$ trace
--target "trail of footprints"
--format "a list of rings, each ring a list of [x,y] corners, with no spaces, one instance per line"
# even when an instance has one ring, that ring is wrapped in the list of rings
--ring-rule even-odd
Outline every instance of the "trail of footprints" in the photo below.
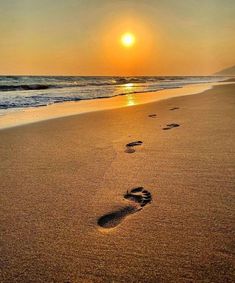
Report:
[[[124,195],[124,199],[128,201],[127,205],[117,210],[104,215],[98,219],[97,224],[101,227],[107,229],[114,228],[120,224],[126,217],[143,209],[143,207],[152,202],[152,196],[150,192],[142,187],[137,187],[132,189],[131,188],[131,192],[127,191]],[[134,141],[127,144],[126,145],[125,153],[132,153],[136,152],[135,147],[141,146],[144,142],[137,140],[139,141]],[[180,125],[176,123],[172,123],[167,125],[161,130],[169,130],[173,128],[179,127]],[[148,117],[152,118],[156,118],[158,116],[155,114],[149,114]],[[168,110],[174,111],[179,109],[179,107],[173,107]]]

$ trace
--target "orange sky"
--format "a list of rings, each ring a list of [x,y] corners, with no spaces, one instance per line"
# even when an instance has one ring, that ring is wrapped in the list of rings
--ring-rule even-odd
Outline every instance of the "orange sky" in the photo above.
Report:
[[[1,74],[58,75],[207,75],[234,64],[235,38],[234,34],[235,26],[235,1],[223,0],[206,0],[202,1],[190,0],[167,0],[163,1],[149,0],[142,1],[104,0],[59,0],[55,1],[51,0],[12,0],[0,2],[1,18],[0,33],[1,37],[0,48]],[[135,35],[136,41],[132,47],[126,48],[121,44],[120,37],[124,32],[131,32]]]

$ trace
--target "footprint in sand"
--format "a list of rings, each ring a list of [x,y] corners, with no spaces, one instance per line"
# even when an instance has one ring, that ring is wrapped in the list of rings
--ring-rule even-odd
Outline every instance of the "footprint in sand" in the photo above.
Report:
[[[176,127],[179,127],[181,125],[174,123],[170,124],[167,124],[167,127],[164,127],[163,130],[169,130]]]
[[[171,111],[178,110],[180,108],[178,107],[174,107],[170,109]]]
[[[156,118],[158,116],[155,114],[149,114],[148,117],[152,118]]]
[[[135,151],[134,147],[137,146],[143,145],[141,144],[144,142],[140,141],[136,141],[126,144],[126,148],[125,152],[128,153],[134,153]]]
[[[124,196],[124,198],[128,201],[128,205],[118,210],[105,215],[99,218],[97,222],[100,227],[108,229],[113,228],[117,226],[129,215],[137,212],[143,209],[143,207],[152,201],[152,197],[150,192],[146,190],[142,187],[136,187],[138,188],[134,188],[129,192],[128,190]]]

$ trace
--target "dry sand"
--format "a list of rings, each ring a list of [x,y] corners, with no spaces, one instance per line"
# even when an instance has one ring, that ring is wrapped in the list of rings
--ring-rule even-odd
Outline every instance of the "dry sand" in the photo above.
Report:
[[[153,103],[126,108],[92,113],[47,121],[0,131],[1,219],[1,282],[221,282],[234,282],[233,252],[234,212],[235,162],[235,110],[235,84],[225,86],[218,86],[201,94],[179,97]],[[143,207],[143,200],[148,194],[141,191],[130,192],[131,188],[142,187],[151,194]],[[126,148],[126,144],[135,141],[142,141],[142,144]],[[98,225],[96,221],[110,213],[107,219]]]

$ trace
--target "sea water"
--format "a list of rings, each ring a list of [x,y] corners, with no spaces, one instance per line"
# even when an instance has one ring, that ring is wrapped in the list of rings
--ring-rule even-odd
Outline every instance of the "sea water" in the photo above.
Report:
[[[124,77],[110,76],[106,77],[84,76],[0,76],[0,115],[6,114],[12,111],[21,110],[30,107],[37,107],[69,101],[76,101],[109,97],[128,94],[153,92],[164,89],[175,88],[179,88],[185,85],[190,84],[205,83],[225,80],[225,77],[207,76],[200,77],[198,76],[177,76],[173,77],[153,76]]]

